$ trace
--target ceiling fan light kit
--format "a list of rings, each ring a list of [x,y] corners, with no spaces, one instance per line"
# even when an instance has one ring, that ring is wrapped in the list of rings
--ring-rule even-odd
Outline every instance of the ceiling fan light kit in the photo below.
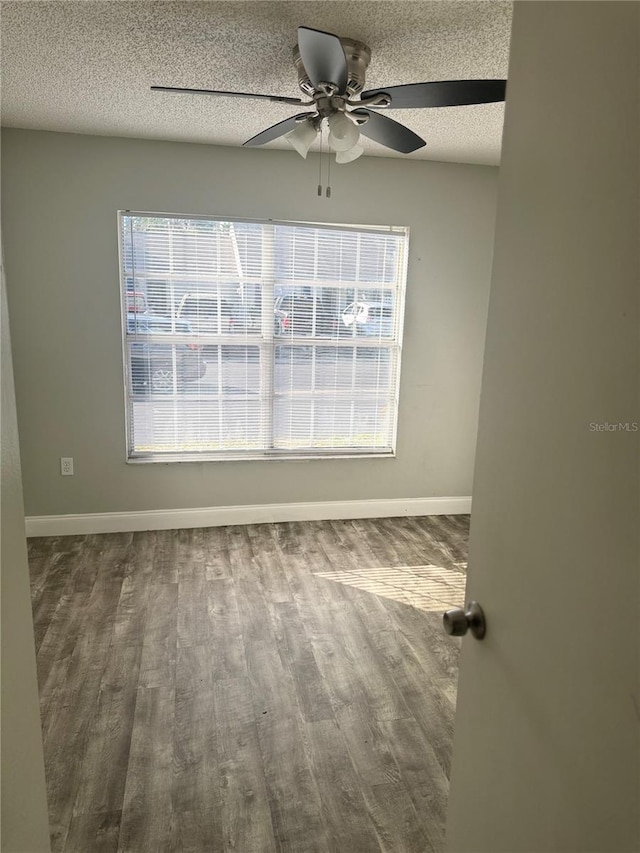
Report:
[[[300,26],[298,30],[298,42],[293,51],[293,61],[298,77],[299,88],[309,100],[276,95],[158,86],[150,87],[155,91],[259,99],[311,109],[282,121],[253,136],[243,144],[250,147],[262,145],[282,137],[305,159],[314,141],[321,133],[326,118],[329,129],[329,148],[335,152],[337,163],[351,162],[364,152],[359,140],[362,135],[398,153],[409,154],[426,145],[425,141],[407,127],[376,111],[390,109],[433,108],[503,102],[506,91],[506,80],[460,80],[406,84],[364,91],[366,72],[371,59],[370,48],[363,43],[326,32]]]
[[[306,118],[298,124],[295,129],[285,134],[284,139],[305,159],[313,143],[316,139],[318,133],[318,129],[315,125],[312,119]]]
[[[364,150],[360,145],[356,144],[351,148],[346,151],[338,151],[336,154],[336,163],[341,164],[345,164],[353,161],[363,154]]]
[[[331,149],[336,152],[346,152],[358,144],[360,136],[360,132],[356,124],[342,112],[337,112],[329,116],[328,120],[329,128],[329,135],[328,140]]]

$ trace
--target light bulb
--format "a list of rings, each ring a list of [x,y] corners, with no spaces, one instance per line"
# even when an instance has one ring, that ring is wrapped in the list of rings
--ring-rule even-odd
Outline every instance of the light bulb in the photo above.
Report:
[[[358,144],[353,146],[353,147],[346,151],[340,151],[336,152],[336,163],[343,164],[351,162],[363,154],[364,148]]]
[[[360,136],[360,132],[354,122],[341,112],[337,112],[329,117],[328,121],[330,130],[329,137],[329,144],[332,150],[336,152],[343,152],[347,151],[357,144]]]
[[[291,132],[285,134],[284,138],[305,160],[311,146],[315,140],[317,135],[317,129],[309,119],[305,119]]]

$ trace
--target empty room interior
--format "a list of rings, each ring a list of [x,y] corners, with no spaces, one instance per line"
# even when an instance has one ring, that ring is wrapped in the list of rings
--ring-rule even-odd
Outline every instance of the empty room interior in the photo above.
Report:
[[[633,2],[206,2],[2,1],[2,852],[21,853],[629,853],[638,849],[638,498],[639,80],[640,4]]]

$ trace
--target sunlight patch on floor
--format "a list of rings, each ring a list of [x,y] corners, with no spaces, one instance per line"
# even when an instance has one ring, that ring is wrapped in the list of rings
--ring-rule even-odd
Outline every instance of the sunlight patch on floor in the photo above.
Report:
[[[351,586],[370,593],[401,602],[426,611],[439,611],[464,605],[466,574],[455,570],[433,565],[419,565],[417,566],[383,567],[365,568],[351,571],[319,572],[314,576]],[[460,563],[459,568],[466,568],[466,564]]]

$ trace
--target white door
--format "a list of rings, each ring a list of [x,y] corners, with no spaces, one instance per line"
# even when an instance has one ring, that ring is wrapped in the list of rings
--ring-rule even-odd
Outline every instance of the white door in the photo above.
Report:
[[[639,3],[522,2],[515,7],[473,502],[468,597],[480,601],[488,620],[485,640],[463,639],[447,839],[449,853],[550,853],[554,851],[608,853],[639,850],[639,726],[638,418],[639,176],[640,131],[638,109]]]

